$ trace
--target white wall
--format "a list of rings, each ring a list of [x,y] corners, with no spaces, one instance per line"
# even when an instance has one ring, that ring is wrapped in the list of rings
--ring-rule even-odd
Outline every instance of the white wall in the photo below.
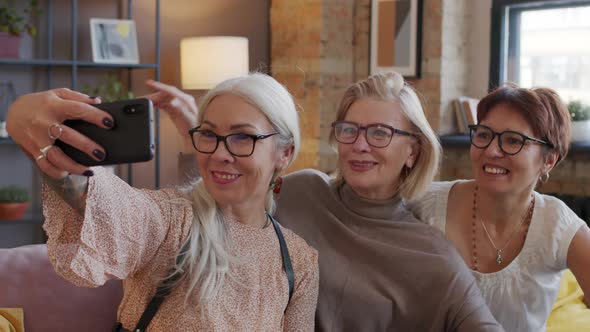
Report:
[[[469,24],[468,37],[468,42],[466,47],[467,53],[467,70],[465,95],[472,97],[481,98],[487,93],[489,78],[490,50],[491,20],[491,12],[492,0],[469,0],[467,7],[468,20]]]

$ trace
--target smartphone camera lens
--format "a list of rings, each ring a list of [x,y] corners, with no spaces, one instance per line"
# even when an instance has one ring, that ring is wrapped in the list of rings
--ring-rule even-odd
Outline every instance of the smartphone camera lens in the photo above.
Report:
[[[139,105],[129,105],[125,107],[125,113],[135,115],[133,114],[138,114],[141,110],[141,106]]]

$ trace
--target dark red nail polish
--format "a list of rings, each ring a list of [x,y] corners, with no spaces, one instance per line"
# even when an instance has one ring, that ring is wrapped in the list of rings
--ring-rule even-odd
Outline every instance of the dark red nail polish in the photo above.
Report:
[[[111,128],[115,125],[114,124],[112,120],[108,118],[104,118],[102,122],[103,122],[103,123],[106,127]]]
[[[87,171],[83,172],[83,175],[87,177],[90,177],[94,175],[94,172],[91,170],[85,170]]]
[[[93,155],[101,161],[104,160],[105,157],[105,153],[97,149],[96,149],[93,151]]]

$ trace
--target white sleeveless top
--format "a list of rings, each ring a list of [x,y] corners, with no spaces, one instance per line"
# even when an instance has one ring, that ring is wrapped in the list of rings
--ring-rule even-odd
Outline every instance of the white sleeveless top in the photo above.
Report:
[[[535,192],[535,204],[532,218],[527,237],[520,253],[508,266],[498,272],[488,273],[472,272],[492,313],[507,332],[537,332],[546,330],[546,322],[556,298],[560,285],[561,274],[567,267],[567,256],[570,243],[580,227],[586,223],[581,219],[560,200],[554,197]],[[445,233],[446,219],[449,193],[453,185],[466,180],[458,180],[450,182],[434,182],[425,196],[418,201],[407,205],[420,220],[433,226]]]

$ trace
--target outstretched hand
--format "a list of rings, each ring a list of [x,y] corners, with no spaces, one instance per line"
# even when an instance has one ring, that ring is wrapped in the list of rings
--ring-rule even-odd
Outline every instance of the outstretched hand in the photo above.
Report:
[[[198,109],[194,97],[173,86],[152,80],[149,80],[145,82],[147,86],[156,91],[156,92],[146,96],[145,97],[150,99],[156,107],[163,110],[169,115],[180,134],[188,145],[191,145],[188,131],[196,126]]]
[[[63,124],[66,119],[80,119],[106,129],[112,128],[114,124],[113,119],[109,114],[90,105],[100,103],[100,99],[90,97],[84,94],[64,88],[29,94],[21,96],[11,105],[7,114],[7,130],[12,138],[30,158],[36,162],[41,171],[53,178],[63,178],[70,173],[79,175],[92,176],[92,171],[87,167],[77,163],[63,153],[61,149],[53,145],[56,138],[86,153],[97,161],[103,160],[107,153],[103,148],[85,136]]]

